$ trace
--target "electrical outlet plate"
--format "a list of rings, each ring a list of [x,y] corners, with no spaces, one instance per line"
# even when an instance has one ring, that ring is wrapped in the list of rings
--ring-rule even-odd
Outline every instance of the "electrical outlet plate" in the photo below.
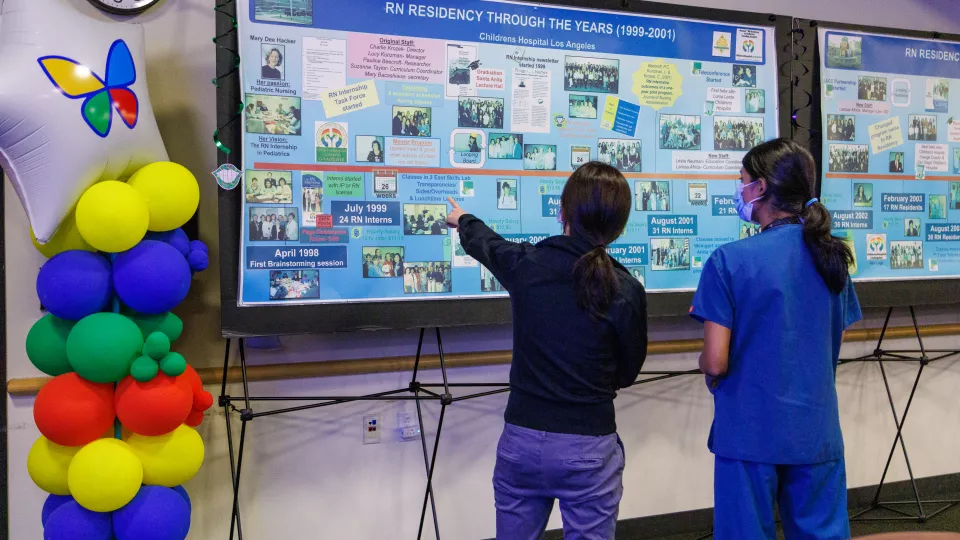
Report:
[[[406,441],[414,440],[420,436],[420,428],[413,413],[406,411],[399,411],[397,414],[397,421],[398,429],[401,440]]]
[[[363,416],[363,444],[377,444],[381,442],[382,420],[380,414],[368,414]]]

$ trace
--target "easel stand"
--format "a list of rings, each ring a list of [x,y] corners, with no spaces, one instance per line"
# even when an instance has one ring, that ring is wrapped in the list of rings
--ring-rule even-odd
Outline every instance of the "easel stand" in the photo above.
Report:
[[[960,350],[940,349],[926,349],[923,343],[914,308],[910,305],[909,309],[920,350],[883,350],[883,342],[894,308],[890,307],[887,312],[884,324],[875,349],[871,354],[852,359],[841,360],[841,364],[855,362],[877,362],[880,368],[894,421],[897,429],[880,482],[871,505],[867,508],[853,514],[850,520],[867,521],[914,521],[922,523],[959,503],[960,499],[938,500],[922,500],[912,468],[902,431],[925,367],[931,363],[952,357],[960,354]],[[898,414],[891,391],[885,367],[885,362],[915,362],[920,364],[901,418]],[[881,496],[889,468],[898,445],[904,457],[914,495],[913,499],[900,501],[882,501]],[[870,518],[869,514],[882,509],[899,515]],[[916,511],[907,511],[900,508],[916,505]],[[937,508],[930,512],[931,505]]]
[[[255,419],[358,401],[412,401],[416,403],[418,424],[424,460],[426,482],[417,539],[422,538],[428,503],[431,510],[436,537],[440,538],[439,525],[435,505],[432,483],[446,408],[461,401],[509,392],[508,383],[449,383],[439,328],[435,328],[443,384],[426,384],[418,381],[422,348],[426,329],[420,330],[416,356],[410,384],[406,387],[377,393],[357,396],[272,396],[266,397],[250,396],[243,337],[238,339],[239,363],[243,392],[241,397],[227,395],[227,381],[230,362],[231,340],[227,339],[224,358],[224,365],[219,404],[224,410],[228,446],[230,455],[231,475],[233,490],[233,507],[229,539],[233,540],[235,531],[239,540],[243,539],[239,501],[242,468],[248,423]],[[421,402],[439,402],[441,407],[432,449],[429,450],[424,432]],[[260,402],[309,402],[305,405],[262,411],[255,411],[252,404]],[[238,413],[242,422],[236,453],[234,449],[234,437],[231,422],[231,412]],[[450,389],[482,388],[497,388],[497,389],[454,397]],[[240,403],[243,408],[239,410],[234,403]]]

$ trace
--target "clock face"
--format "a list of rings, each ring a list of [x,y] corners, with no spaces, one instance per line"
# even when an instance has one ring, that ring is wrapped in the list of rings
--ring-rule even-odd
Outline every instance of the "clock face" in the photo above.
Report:
[[[160,2],[160,0],[89,0],[92,4],[105,11],[120,14],[134,14],[142,12]]]

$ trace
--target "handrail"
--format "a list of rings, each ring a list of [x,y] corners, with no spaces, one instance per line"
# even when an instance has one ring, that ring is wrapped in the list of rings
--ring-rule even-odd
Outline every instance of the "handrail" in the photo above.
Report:
[[[408,371],[412,370],[415,360],[414,356],[395,356],[391,357],[348,360],[248,365],[247,374],[249,382],[286,380]],[[445,354],[445,363],[448,368],[473,367],[508,364],[511,359],[511,350],[485,352]],[[703,339],[650,341],[647,352],[649,356],[697,352],[702,350]],[[35,395],[50,378],[46,377],[11,379],[7,381],[7,393],[15,397]],[[921,336],[928,337],[951,335],[960,335],[960,324],[943,324],[920,327]],[[859,342],[879,339],[881,328],[850,329],[845,335],[845,342]],[[197,369],[204,385],[220,384],[222,377],[222,367]],[[914,337],[916,332],[912,326],[887,328],[885,339],[900,339]],[[439,357],[435,355],[423,355],[419,367],[426,370],[439,368]],[[233,367],[228,370],[228,382],[234,383],[242,381],[239,367]]]

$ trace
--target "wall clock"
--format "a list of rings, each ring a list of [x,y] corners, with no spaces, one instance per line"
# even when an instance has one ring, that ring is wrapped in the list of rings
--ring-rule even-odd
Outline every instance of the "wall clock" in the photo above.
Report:
[[[89,0],[89,2],[102,10],[110,13],[126,15],[132,15],[140,13],[159,3],[162,0]]]

